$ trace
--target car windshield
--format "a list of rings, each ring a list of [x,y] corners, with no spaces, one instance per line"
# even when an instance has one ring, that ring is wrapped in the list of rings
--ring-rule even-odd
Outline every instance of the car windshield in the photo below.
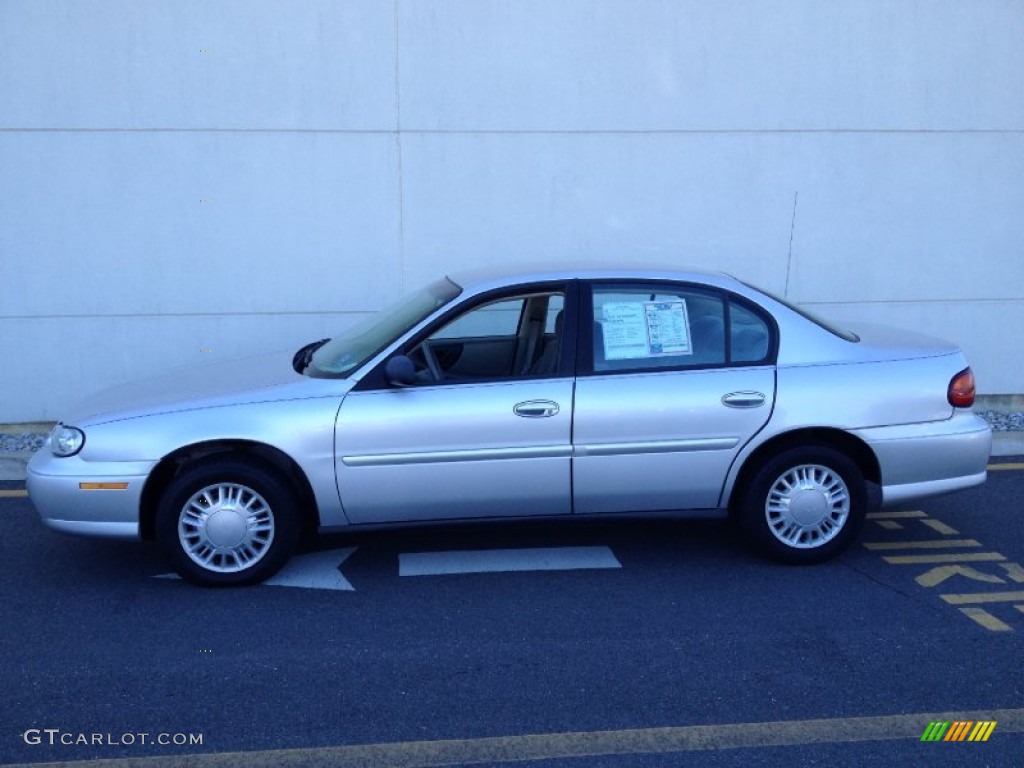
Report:
[[[364,319],[330,340],[314,352],[305,373],[314,377],[345,376],[371,358],[399,336],[429,315],[459,295],[461,288],[446,277],[404,297],[399,302]]]

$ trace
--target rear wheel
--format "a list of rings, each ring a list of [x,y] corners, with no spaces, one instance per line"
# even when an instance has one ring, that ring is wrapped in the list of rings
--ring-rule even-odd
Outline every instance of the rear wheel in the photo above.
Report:
[[[748,540],[770,557],[787,563],[806,564],[822,562],[839,554],[849,546],[862,528],[866,513],[867,495],[864,477],[855,463],[842,453],[825,446],[808,446],[790,449],[765,462],[754,475],[742,496],[739,511],[740,523]]]
[[[269,578],[283,566],[297,546],[300,530],[291,489],[275,472],[237,460],[221,460],[187,469],[170,484],[161,499],[156,518],[157,540],[180,575],[191,582],[207,586],[223,586],[253,584]]]

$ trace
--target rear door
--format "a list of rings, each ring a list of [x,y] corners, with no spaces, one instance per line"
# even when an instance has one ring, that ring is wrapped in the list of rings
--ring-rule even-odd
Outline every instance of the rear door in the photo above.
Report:
[[[721,291],[686,283],[596,283],[584,296],[581,312],[581,363],[575,398],[573,482],[576,513],[670,510],[717,507],[726,474],[738,452],[767,422],[774,404],[776,331],[770,317],[744,300]]]

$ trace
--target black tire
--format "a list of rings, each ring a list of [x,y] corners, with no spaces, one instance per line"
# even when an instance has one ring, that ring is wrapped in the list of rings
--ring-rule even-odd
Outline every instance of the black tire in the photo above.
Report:
[[[776,560],[792,564],[814,564],[833,558],[849,547],[859,534],[866,516],[868,498],[865,480],[858,466],[844,454],[827,446],[810,445],[789,449],[765,462],[755,473],[741,495],[736,517],[747,540],[763,553]]]
[[[204,586],[238,586],[258,583],[272,576],[287,562],[297,546],[301,529],[293,491],[283,479],[270,468],[236,459],[219,459],[186,469],[170,483],[162,496],[156,515],[156,539],[178,573],[186,580]],[[237,512],[240,506],[245,507],[244,515]]]

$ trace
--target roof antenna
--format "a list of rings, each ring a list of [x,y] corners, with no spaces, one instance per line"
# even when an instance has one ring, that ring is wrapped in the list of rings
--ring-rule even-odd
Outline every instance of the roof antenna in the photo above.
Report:
[[[785,284],[783,294],[784,298],[788,298],[788,293],[792,260],[793,248],[792,250],[795,225],[795,220],[797,208],[798,191],[794,191],[794,195],[793,208],[791,222],[791,228],[787,261]]]

